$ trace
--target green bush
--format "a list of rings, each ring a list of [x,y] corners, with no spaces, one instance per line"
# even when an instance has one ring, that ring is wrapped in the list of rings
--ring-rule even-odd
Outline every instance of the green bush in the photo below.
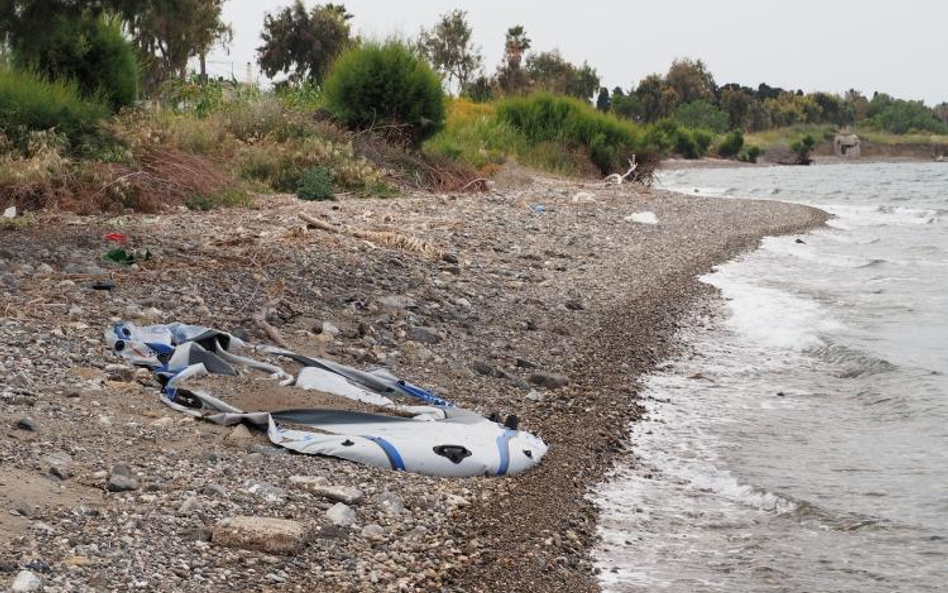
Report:
[[[334,176],[331,171],[323,167],[318,166],[307,169],[301,177],[297,189],[297,195],[300,199],[308,201],[319,201],[330,200],[334,198],[333,194]]]
[[[717,151],[720,156],[726,158],[732,158],[739,155],[744,145],[744,140],[743,133],[739,130],[734,130],[727,135],[718,146]]]
[[[798,164],[804,165],[808,165],[812,162],[811,153],[816,144],[816,140],[811,135],[807,134],[802,138],[794,142],[790,145],[790,149],[796,154]]]
[[[587,103],[576,99],[545,94],[537,94],[526,97],[508,98],[497,104],[497,114],[500,120],[523,134],[529,142],[534,144],[551,143],[569,149],[586,151],[590,160],[605,174],[625,169],[627,160],[634,154],[642,155],[656,153],[655,147],[648,144],[638,125],[598,111]]]
[[[122,33],[119,22],[102,17],[61,15],[53,19],[42,42],[21,40],[14,48],[14,54],[21,69],[30,69],[49,79],[72,80],[76,82],[83,97],[104,101],[114,110],[133,105],[137,98],[138,84],[138,64],[134,48]]]
[[[382,126],[402,127],[406,138],[416,145],[435,134],[444,126],[446,114],[445,97],[440,78],[424,60],[420,58],[403,42],[394,40],[383,43],[367,43],[346,52],[335,63],[324,84],[323,95],[327,107],[332,114],[352,129],[363,130]]]
[[[714,136],[706,130],[690,130],[683,127],[674,120],[670,119],[665,119],[650,126],[647,136],[649,143],[661,148],[660,152],[671,152],[687,159],[697,159],[706,155]]]
[[[752,163],[757,163],[759,158],[762,153],[762,149],[756,146],[747,147],[739,154],[738,159],[743,162]]]
[[[89,47],[77,76],[81,88],[86,97],[101,94],[102,99],[108,102],[113,110],[134,105],[138,94],[138,64],[134,49],[125,38],[117,21],[106,21],[101,18],[90,40]]]
[[[48,81],[34,73],[23,71],[0,70],[0,130],[15,142],[24,138],[29,131],[54,129],[73,140],[83,134],[94,131],[98,122],[108,115],[108,109],[103,104],[82,98],[77,84],[73,82]]]
[[[707,129],[719,134],[726,132],[729,126],[729,115],[717,107],[703,100],[698,100],[676,107],[673,118],[684,127],[694,129]]]

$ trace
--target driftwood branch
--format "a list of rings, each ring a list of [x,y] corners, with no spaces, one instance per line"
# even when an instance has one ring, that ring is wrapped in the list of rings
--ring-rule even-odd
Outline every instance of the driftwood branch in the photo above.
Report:
[[[634,173],[638,167],[638,164],[636,160],[636,155],[633,154],[632,158],[629,161],[630,168],[624,175],[614,174],[608,176],[603,180],[607,184],[621,185]]]
[[[252,317],[253,322],[277,345],[285,349],[291,349],[289,345],[283,338],[278,330],[267,321],[268,316],[275,311],[282,301],[283,297],[281,286],[280,294],[268,300],[262,308],[256,313]]]
[[[339,233],[343,234],[384,246],[392,247],[421,254],[434,259],[440,259],[444,253],[439,249],[426,242],[410,236],[398,233],[384,231],[380,232],[372,231],[365,231],[343,227],[336,227],[304,212],[299,212],[298,216],[313,227],[332,233]]]

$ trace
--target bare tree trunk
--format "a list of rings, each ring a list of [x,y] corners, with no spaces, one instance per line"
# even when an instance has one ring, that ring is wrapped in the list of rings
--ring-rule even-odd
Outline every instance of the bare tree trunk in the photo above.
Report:
[[[207,84],[206,57],[206,53],[202,51],[199,58],[200,60],[200,79],[202,86]]]

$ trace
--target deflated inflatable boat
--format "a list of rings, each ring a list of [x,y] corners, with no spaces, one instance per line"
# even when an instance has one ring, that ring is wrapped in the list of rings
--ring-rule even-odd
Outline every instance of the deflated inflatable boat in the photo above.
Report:
[[[303,454],[332,456],[378,467],[446,477],[497,476],[516,474],[536,466],[548,449],[544,442],[536,436],[516,429],[516,420],[510,417],[504,425],[457,407],[427,391],[382,371],[366,372],[326,360],[310,358],[285,350],[266,346],[251,347],[230,334],[199,326],[175,324],[138,327],[129,323],[119,323],[105,332],[107,341],[114,351],[135,365],[152,369],[163,386],[161,400],[177,411],[226,426],[246,422],[265,428],[272,443]],[[256,371],[268,374],[282,386],[327,394],[379,411],[373,412],[338,409],[242,410],[203,390],[188,388],[184,385],[207,376],[235,377]],[[250,352],[281,361],[279,365],[249,357]],[[299,367],[295,375],[286,371],[282,361]]]

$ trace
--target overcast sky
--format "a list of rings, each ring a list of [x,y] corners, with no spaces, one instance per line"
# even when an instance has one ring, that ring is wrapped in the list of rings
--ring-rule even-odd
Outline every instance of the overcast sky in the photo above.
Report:
[[[595,0],[564,2],[545,0],[349,0],[343,3],[354,16],[353,27],[365,37],[384,37],[393,33],[415,35],[421,26],[431,26],[441,14],[458,7],[468,11],[476,43],[482,47],[488,71],[493,72],[501,60],[505,30],[513,24],[524,24],[536,50],[558,49],[573,62],[589,61],[599,72],[606,86],[627,88],[651,72],[665,72],[674,57],[699,57],[708,64],[718,83],[736,82],[753,87],[762,82],[787,88],[841,92],[854,87],[869,95],[877,89],[903,98],[922,99],[931,104],[948,100],[948,0],[677,0]],[[254,62],[265,13],[290,4],[290,0],[229,0],[225,6],[225,18],[234,28],[234,40],[228,53],[216,51],[209,69],[214,74],[244,74],[247,62]],[[319,2],[306,0],[308,8]]]

